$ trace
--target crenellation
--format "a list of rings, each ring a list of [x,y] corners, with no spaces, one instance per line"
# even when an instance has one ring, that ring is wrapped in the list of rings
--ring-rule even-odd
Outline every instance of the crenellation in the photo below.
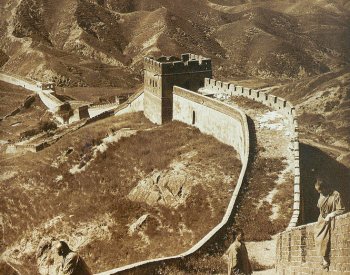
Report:
[[[151,57],[144,57],[144,64],[145,70],[159,74],[163,75],[165,74],[188,73],[194,73],[202,71],[210,71],[210,73],[212,69],[211,64],[211,59],[196,55],[190,54],[183,54],[180,59],[172,56],[168,57],[164,56],[159,58],[156,60]]]
[[[162,56],[156,60],[150,57],[145,57],[144,62],[145,71],[144,74],[144,99],[144,110],[145,116],[155,123],[161,124],[172,119],[173,99],[173,87],[177,86],[196,91],[203,86],[211,84],[209,78],[211,78],[212,73],[211,64],[211,59],[189,53],[185,53],[179,58],[172,56]]]
[[[275,110],[279,111],[285,115],[286,115],[290,122],[291,130],[293,134],[291,141],[291,149],[293,150],[294,160],[294,167],[295,165],[294,174],[294,183],[300,187],[300,179],[299,156],[299,144],[298,135],[299,131],[297,121],[297,117],[296,113],[295,108],[292,103],[284,99],[265,92],[266,91],[251,89],[237,85],[229,84],[227,89],[223,87],[222,82],[211,79],[205,81],[206,89],[211,90],[216,93],[225,93],[231,95],[242,96],[259,102],[270,107]],[[300,191],[296,196],[297,201],[294,205],[293,211],[293,215],[298,219],[292,218],[289,227],[297,226],[299,214],[302,215],[300,208]]]
[[[231,85],[227,82],[223,82],[223,89],[227,91],[229,89],[229,85]]]
[[[259,91],[259,95],[257,101],[262,102],[260,103],[264,103],[266,99],[266,93],[263,91]]]

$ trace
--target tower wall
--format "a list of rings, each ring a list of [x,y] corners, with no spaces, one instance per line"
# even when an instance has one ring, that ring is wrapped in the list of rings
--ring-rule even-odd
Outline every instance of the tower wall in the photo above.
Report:
[[[197,91],[200,87],[204,86],[204,79],[212,76],[211,63],[210,59],[191,54],[182,54],[181,59],[174,57],[162,57],[157,60],[150,58],[144,58],[144,65],[145,70],[144,75],[144,90],[145,88],[144,108],[145,116],[153,122],[159,124],[172,120],[173,108],[173,87],[176,86],[182,87],[190,90]]]

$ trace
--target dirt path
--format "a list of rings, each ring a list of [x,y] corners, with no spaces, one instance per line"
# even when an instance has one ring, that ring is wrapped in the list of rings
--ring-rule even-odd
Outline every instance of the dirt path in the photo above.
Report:
[[[255,127],[256,141],[256,157],[252,169],[264,168],[263,170],[251,175],[249,185],[251,189],[255,189],[259,188],[257,181],[263,180],[259,177],[264,174],[269,176],[265,180],[274,182],[268,185],[269,190],[262,190],[256,194],[259,198],[255,203],[243,202],[237,218],[239,227],[248,228],[253,233],[247,236],[247,248],[252,259],[259,264],[268,267],[273,267],[275,263],[276,238],[273,235],[270,241],[265,237],[261,236],[262,241],[253,241],[261,231],[267,230],[259,220],[251,219],[248,221],[240,221],[242,215],[247,215],[251,214],[245,209],[249,207],[253,211],[254,206],[258,214],[259,219],[268,220],[273,223],[281,223],[281,213],[285,212],[285,207],[280,200],[275,199],[281,195],[281,186],[290,185],[290,176],[294,169],[293,164],[292,151],[289,149],[291,136],[288,119],[281,114],[259,103],[240,97],[231,97],[225,102],[243,110],[252,120],[251,127]],[[283,160],[283,165],[270,167],[265,167],[260,163],[268,163],[277,159]],[[265,272],[260,272],[256,274],[274,274],[274,270],[268,270]],[[279,230],[285,228],[287,219],[284,218]],[[246,195],[251,196],[248,190]],[[262,210],[266,207],[267,211]],[[290,212],[292,206],[290,204]]]

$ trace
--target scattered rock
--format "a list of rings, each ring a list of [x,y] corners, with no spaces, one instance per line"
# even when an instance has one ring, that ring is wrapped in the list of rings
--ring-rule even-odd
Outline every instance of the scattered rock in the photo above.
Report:
[[[149,214],[144,214],[133,223],[129,226],[128,234],[133,235],[136,231],[140,229],[141,226],[145,223],[147,218],[148,218]]]

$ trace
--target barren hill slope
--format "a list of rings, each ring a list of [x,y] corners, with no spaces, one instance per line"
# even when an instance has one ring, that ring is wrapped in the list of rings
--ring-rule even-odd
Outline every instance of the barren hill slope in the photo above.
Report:
[[[338,71],[326,73],[319,76],[311,77],[275,88],[271,92],[274,94],[290,99],[297,107],[302,141],[312,145],[316,145],[329,154],[335,159],[350,168],[350,72],[349,67]]]
[[[9,56],[2,69],[44,79],[52,79],[58,81],[60,85],[109,85],[113,86],[132,85],[141,81],[139,73],[143,56],[148,55],[177,54],[184,52],[193,52],[213,58],[216,67],[215,74],[223,77],[246,76],[287,79],[300,78],[333,70],[349,63],[349,5],[342,1],[265,1],[200,1],[196,0],[186,1],[155,0],[147,1],[76,0],[72,1],[62,0],[19,0],[15,1],[1,0],[0,33],[4,38],[0,43],[0,49],[3,57]]]
[[[37,153],[32,153],[9,155],[5,153],[4,147],[0,147],[1,160],[0,185],[1,233],[0,244],[0,272],[2,260],[7,262],[25,274],[56,274],[55,269],[60,262],[51,247],[55,240],[66,239],[73,248],[80,251],[94,272],[100,272],[123,265],[150,258],[175,255],[188,249],[197,242],[221,220],[225,212],[239,175],[241,164],[234,149],[219,142],[215,138],[200,133],[198,129],[176,122],[160,126],[152,125],[140,112],[106,119],[86,126],[61,138],[57,143]]]

